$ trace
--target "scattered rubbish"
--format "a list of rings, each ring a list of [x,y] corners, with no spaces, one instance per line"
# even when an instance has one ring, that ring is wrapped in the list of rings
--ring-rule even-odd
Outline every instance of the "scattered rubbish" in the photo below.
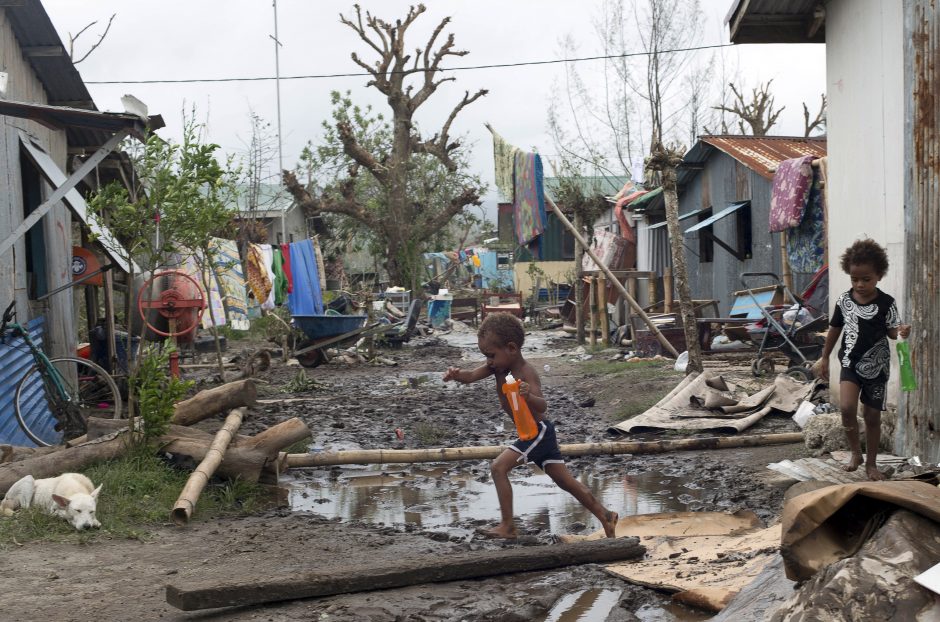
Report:
[[[402,429],[400,428],[395,428],[395,433],[398,439],[400,440],[404,440],[404,433]]]
[[[803,401],[792,417],[792,418],[802,430],[810,418],[816,414],[816,406],[811,402],[807,401]]]
[[[687,369],[689,361],[689,355],[688,351],[683,351],[676,360],[674,367],[675,371],[682,373],[685,373]]]
[[[585,621],[594,620],[607,620],[612,610],[617,606],[622,590],[606,589],[588,589],[566,594],[555,603],[549,611],[543,622]]]
[[[581,400],[578,404],[579,407],[593,407],[596,402],[596,398],[590,397],[583,400]]]
[[[835,412],[835,409],[832,404],[827,402],[816,405],[814,409],[814,414],[825,414]]]
[[[846,451],[833,451],[829,459],[807,458],[795,460],[785,460],[767,465],[768,469],[799,481],[815,480],[840,484],[869,481],[863,467],[849,473],[841,467],[849,462],[850,453]],[[878,454],[876,458],[876,466],[883,472],[893,473],[909,463],[908,459],[888,454]]]

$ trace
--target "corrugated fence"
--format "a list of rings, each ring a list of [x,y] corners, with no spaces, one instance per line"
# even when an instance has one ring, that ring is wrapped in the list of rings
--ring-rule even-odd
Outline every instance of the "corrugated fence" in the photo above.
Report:
[[[18,383],[34,362],[32,354],[22,338],[7,337],[0,345],[0,443],[22,446],[35,446],[18,425],[14,412],[15,391]],[[26,417],[31,429],[44,439],[51,439],[55,437],[54,427],[55,422],[46,402],[40,383],[35,381],[26,397]],[[33,342],[41,348],[44,328],[44,317],[40,316],[27,323],[26,327]]]

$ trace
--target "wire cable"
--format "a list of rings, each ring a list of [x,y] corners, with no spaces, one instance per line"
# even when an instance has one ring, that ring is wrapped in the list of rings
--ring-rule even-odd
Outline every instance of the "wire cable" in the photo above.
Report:
[[[549,60],[491,64],[437,69],[442,72],[448,72],[544,65],[647,56],[651,55],[655,52],[644,51],[642,52]],[[113,80],[103,81],[85,80],[84,84],[95,85],[120,84],[167,84],[192,83],[247,82],[276,80],[275,76],[181,79],[149,80]],[[365,72],[349,73],[318,74],[287,76],[280,76],[280,80],[296,80],[342,78],[353,77],[372,77],[372,73]],[[731,47],[735,44],[728,43],[667,50],[661,50],[655,53],[665,54],[686,52]],[[382,75],[421,73],[424,69],[413,70],[389,71]]]

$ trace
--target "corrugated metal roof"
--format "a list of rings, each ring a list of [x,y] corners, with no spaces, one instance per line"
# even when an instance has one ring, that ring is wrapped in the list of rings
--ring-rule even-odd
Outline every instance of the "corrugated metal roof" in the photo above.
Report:
[[[825,10],[822,0],[734,0],[725,19],[732,43],[825,43]]]
[[[578,178],[578,181],[582,191],[586,195],[600,194],[604,196],[615,196],[631,178],[623,176],[587,176]],[[556,192],[560,182],[560,178],[556,177],[545,177],[543,183],[546,195],[553,201],[558,201]]]
[[[34,360],[30,351],[21,338],[9,338],[0,344],[0,443],[24,446],[32,446],[36,445],[25,434],[19,426],[14,413],[14,404],[16,387],[22,377],[33,364]],[[31,429],[42,438],[51,440],[57,434],[54,430],[55,422],[46,402],[39,383],[35,383],[33,390],[28,392],[26,419]],[[27,323],[26,327],[34,343],[41,348],[44,328],[44,317],[40,316]]]
[[[820,157],[827,155],[827,143],[825,137],[815,138],[767,136],[762,137],[731,135],[715,135],[713,136],[700,136],[698,141],[684,157],[677,176],[677,183],[681,187],[690,181],[704,165],[714,149],[720,150],[768,180],[773,180],[773,173],[783,160],[809,155]]]

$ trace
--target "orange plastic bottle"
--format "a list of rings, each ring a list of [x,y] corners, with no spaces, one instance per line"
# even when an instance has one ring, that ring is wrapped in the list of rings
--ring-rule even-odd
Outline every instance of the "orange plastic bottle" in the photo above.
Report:
[[[512,374],[508,373],[505,378],[502,391],[506,396],[510,406],[517,431],[519,439],[525,441],[534,439],[538,434],[538,427],[534,418],[530,411],[525,399],[519,394],[519,384]]]

